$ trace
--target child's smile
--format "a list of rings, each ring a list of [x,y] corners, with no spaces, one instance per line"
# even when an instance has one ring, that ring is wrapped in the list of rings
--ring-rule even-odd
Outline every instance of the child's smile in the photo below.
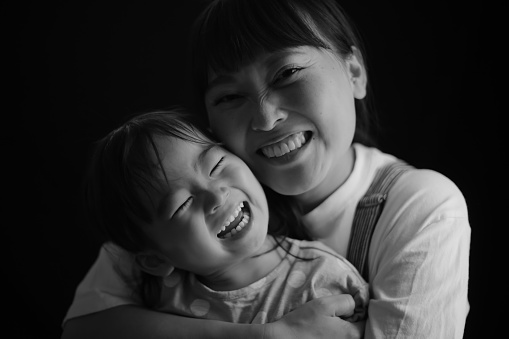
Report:
[[[241,202],[230,217],[227,219],[221,229],[220,233],[216,236],[221,239],[225,239],[230,238],[235,236],[243,230],[248,224],[250,220],[250,214],[247,201],[244,206],[244,202]]]

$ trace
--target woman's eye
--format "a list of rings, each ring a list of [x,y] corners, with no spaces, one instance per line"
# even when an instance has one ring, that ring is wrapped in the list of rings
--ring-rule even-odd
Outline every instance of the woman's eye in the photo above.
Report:
[[[276,75],[274,82],[276,83],[283,80],[287,79],[291,77],[302,69],[303,68],[295,67],[291,67],[283,70]]]
[[[191,197],[189,197],[175,212],[173,215],[173,217],[174,217],[182,213],[191,205],[193,198]]]
[[[223,156],[216,164],[212,169],[210,173],[210,177],[211,176],[218,170],[222,167],[223,163],[225,157]]]
[[[230,95],[225,95],[220,97],[214,101],[214,105],[216,106],[222,104],[229,103],[240,98],[241,96],[237,94],[228,94]]]

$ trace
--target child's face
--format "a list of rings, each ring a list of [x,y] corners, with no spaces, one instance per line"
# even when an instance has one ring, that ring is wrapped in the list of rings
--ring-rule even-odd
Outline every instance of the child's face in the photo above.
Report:
[[[236,156],[217,146],[212,147],[189,142],[170,137],[156,137],[155,141],[161,157],[161,161],[169,184],[167,184],[161,172],[161,182],[164,189],[154,197],[156,221],[144,228],[149,237],[155,244],[160,252],[168,258],[173,266],[204,276],[216,274],[225,268],[257,253],[266,239],[268,220],[268,207],[263,189],[245,163]]]
[[[322,191],[326,186],[337,184],[326,178],[338,180],[349,173],[353,164],[352,155],[349,151],[355,129],[355,111],[354,98],[364,98],[366,84],[356,80],[359,75],[364,75],[363,68],[355,56],[342,60],[332,52],[308,46],[303,46],[276,53],[264,53],[253,62],[234,73],[222,74],[211,73],[205,100],[212,130],[225,145],[248,164],[259,180],[281,194],[297,196],[306,193],[313,195],[313,190]]]

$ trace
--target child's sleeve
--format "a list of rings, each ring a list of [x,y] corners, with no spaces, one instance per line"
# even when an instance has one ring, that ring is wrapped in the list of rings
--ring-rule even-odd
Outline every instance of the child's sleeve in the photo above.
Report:
[[[75,293],[74,299],[63,321],[63,325],[69,319],[101,311],[121,305],[134,304],[140,304],[139,299],[135,297],[132,287],[125,282],[134,277],[134,269],[131,256],[126,252],[111,243],[106,243],[101,248],[98,257],[84,278],[78,286]]]
[[[355,267],[345,258],[338,256],[336,262],[337,264],[335,269],[337,275],[336,282],[341,290],[352,295],[355,303],[354,313],[349,317],[344,319],[351,322],[355,322],[366,319],[368,306],[370,298],[369,291],[369,285],[362,277]],[[344,273],[337,273],[343,271]]]
[[[354,323],[355,322],[366,319],[368,306],[370,298],[369,291],[369,285],[362,277],[356,268],[345,258],[335,252],[324,244],[319,242],[312,242],[302,241],[302,247],[313,248],[315,252],[316,259],[309,262],[308,268],[312,271],[307,274],[312,277],[311,284],[315,292],[315,297],[319,297],[340,294],[349,294],[353,297],[355,304],[354,313],[350,316],[343,319]]]

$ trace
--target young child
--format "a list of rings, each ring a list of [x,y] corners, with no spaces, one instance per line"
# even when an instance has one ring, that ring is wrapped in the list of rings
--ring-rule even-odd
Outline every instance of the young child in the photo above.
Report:
[[[348,320],[355,321],[365,318],[369,296],[367,284],[351,264],[321,243],[295,240],[285,237],[268,236],[269,212],[264,191],[246,164],[193,125],[190,116],[180,111],[159,111],[136,116],[109,134],[98,143],[86,182],[88,211],[93,221],[113,244],[106,246],[101,255],[119,261],[114,264],[121,276],[130,277],[126,282],[145,306],[173,314],[242,323],[264,323],[274,321],[309,300],[333,294],[350,294],[355,302],[355,310]],[[135,264],[123,263],[117,258],[130,258]],[[128,270],[132,267],[140,270],[134,274]]]

